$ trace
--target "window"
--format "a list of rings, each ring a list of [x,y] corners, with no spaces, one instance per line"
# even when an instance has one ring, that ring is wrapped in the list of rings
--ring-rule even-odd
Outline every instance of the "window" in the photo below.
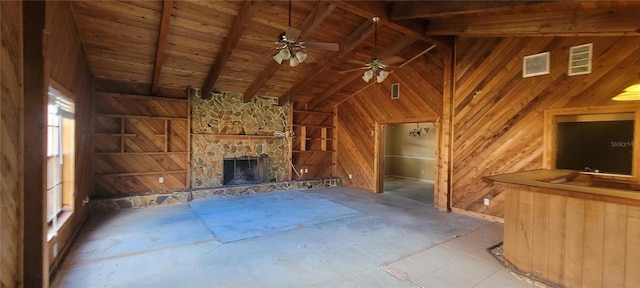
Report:
[[[75,135],[74,102],[62,94],[59,90],[49,87],[49,94],[47,122],[47,219],[51,228],[49,235],[51,238],[55,234],[60,225],[58,217],[67,212],[71,213],[73,210],[73,201],[75,194],[75,168],[74,164],[75,150]]]
[[[595,179],[622,182],[640,182],[640,171],[637,167],[640,163],[640,146],[634,144],[640,136],[640,107],[636,105],[613,105],[609,106],[563,108],[557,109],[550,109],[545,111],[544,152],[544,169],[569,169],[592,175]]]

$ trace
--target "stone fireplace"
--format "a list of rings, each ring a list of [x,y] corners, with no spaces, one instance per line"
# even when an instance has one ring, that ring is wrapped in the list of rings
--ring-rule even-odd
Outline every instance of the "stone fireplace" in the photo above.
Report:
[[[260,157],[245,157],[223,158],[223,185],[226,186],[250,184],[257,184],[267,182],[269,181],[268,174],[266,173],[269,166],[269,159],[267,155],[263,155]]]
[[[290,173],[289,158],[289,139],[273,137],[274,132],[286,131],[289,124],[289,104],[278,107],[276,98],[268,98],[256,97],[248,103],[243,103],[243,95],[239,93],[224,93],[222,94],[213,94],[210,99],[204,100],[198,95],[193,96],[191,100],[191,172],[190,179],[192,188],[218,187],[251,184],[257,183],[258,179],[263,182],[286,181]],[[225,174],[233,173],[239,168],[244,174],[256,167],[262,167],[261,175],[252,175],[250,179],[242,179],[242,175],[231,176]],[[231,159],[241,159],[235,162],[236,170],[226,167],[234,162],[224,163]]]

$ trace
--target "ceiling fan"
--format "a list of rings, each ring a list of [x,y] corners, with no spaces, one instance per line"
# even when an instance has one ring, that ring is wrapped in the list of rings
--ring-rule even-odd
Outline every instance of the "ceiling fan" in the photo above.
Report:
[[[365,63],[363,67],[348,70],[344,71],[340,71],[339,73],[347,73],[360,70],[366,69],[362,78],[365,82],[369,82],[375,76],[377,83],[381,83],[386,79],[389,74],[387,70],[391,65],[399,63],[405,60],[400,57],[392,57],[386,60],[386,64],[382,62],[382,60],[378,58],[377,53],[377,45],[378,27],[379,17],[373,17],[372,20],[374,23],[374,56]]]
[[[289,2],[289,8],[288,25],[287,30],[281,33],[278,38],[276,50],[280,50],[271,57],[279,64],[281,64],[283,60],[289,60],[290,67],[294,67],[303,62],[309,57],[304,50],[306,48],[317,49],[331,51],[339,51],[339,47],[338,43],[320,42],[308,42],[300,40],[301,30],[291,27],[291,0]]]

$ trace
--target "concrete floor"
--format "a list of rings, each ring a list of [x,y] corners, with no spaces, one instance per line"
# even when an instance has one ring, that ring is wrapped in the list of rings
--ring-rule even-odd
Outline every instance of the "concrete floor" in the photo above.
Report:
[[[427,204],[386,194],[373,194],[342,187],[315,190],[278,192],[233,198],[218,198],[194,201],[188,205],[125,210],[103,215],[92,215],[56,275],[51,287],[418,287],[515,287],[526,286],[499,266],[484,249],[500,241],[502,234],[502,225],[451,213],[443,213]]]
[[[433,205],[434,185],[432,182],[427,182],[391,176],[386,176],[384,179],[384,189],[383,193],[391,195],[411,199],[426,204]]]

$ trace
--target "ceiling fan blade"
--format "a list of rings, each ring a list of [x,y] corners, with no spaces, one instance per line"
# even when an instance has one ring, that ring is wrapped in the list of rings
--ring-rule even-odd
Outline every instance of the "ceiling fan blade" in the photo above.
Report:
[[[364,66],[366,67],[363,67],[352,69],[340,71],[337,71],[337,73],[341,74],[350,73],[356,71],[369,69],[371,68]]]
[[[323,50],[332,51],[339,51],[339,45],[338,43],[320,42],[304,42],[304,46],[307,48]]]
[[[344,59],[345,62],[357,65],[364,65],[362,64],[368,62],[366,61],[361,61],[353,59]]]
[[[313,57],[311,55],[307,55],[307,59],[304,61],[311,63],[317,63],[317,60]]]
[[[397,56],[394,56],[383,60],[383,63],[387,65],[391,65],[400,63],[404,61],[405,61],[405,59],[401,57]]]
[[[298,41],[302,31],[301,30],[288,26],[286,32],[286,38],[289,40],[294,41]]]

